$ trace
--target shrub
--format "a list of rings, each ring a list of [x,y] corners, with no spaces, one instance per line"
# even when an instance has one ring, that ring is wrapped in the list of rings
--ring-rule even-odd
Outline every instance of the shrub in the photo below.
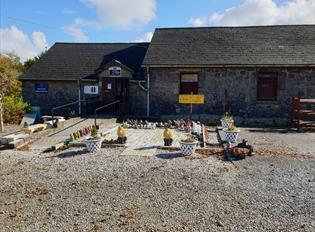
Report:
[[[4,113],[3,115],[5,124],[6,123],[12,124],[16,124],[20,123],[21,120],[25,113],[29,112],[30,110],[30,106],[21,99],[13,96],[6,96],[4,99],[4,103],[3,105],[4,109]]]

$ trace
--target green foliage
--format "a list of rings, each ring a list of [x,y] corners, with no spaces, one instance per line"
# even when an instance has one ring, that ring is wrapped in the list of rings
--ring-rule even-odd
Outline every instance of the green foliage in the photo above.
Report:
[[[32,58],[30,58],[24,62],[24,66],[26,70],[32,66],[34,64],[38,62],[41,57],[46,53],[44,52],[43,51],[40,55],[36,56],[35,56]]]
[[[183,142],[192,143],[197,142],[197,140],[193,135],[189,134],[188,134],[185,139],[181,140]]]
[[[29,110],[30,107],[23,101],[22,97],[22,93],[21,82],[17,79],[22,73],[24,71],[24,67],[20,61],[19,57],[14,54],[0,55],[0,72],[3,79],[1,83],[0,94],[4,97],[0,100],[2,100],[4,112],[3,114],[4,122],[7,123],[19,123],[25,112]]]
[[[232,117],[231,113],[227,112],[225,112],[225,114],[222,118],[223,121],[228,122],[232,122],[233,120],[233,115]]]
[[[236,125],[231,124],[233,125],[231,125],[228,127],[228,131],[236,131],[238,129],[234,126]]]
[[[3,116],[5,124],[6,123],[15,124],[19,124],[22,118],[26,112],[30,111],[30,106],[26,103],[20,98],[17,98],[13,96],[6,96],[4,99],[3,105],[4,107],[4,112]]]
[[[98,129],[94,126],[92,126],[91,133],[92,140],[93,139],[97,139],[99,137],[99,133]]]

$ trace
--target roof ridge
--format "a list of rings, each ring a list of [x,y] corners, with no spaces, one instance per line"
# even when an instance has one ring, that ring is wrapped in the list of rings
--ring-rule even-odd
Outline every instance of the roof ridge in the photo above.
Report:
[[[211,29],[228,28],[258,28],[275,27],[293,27],[310,26],[315,26],[315,24],[287,24],[283,25],[263,25],[245,26],[213,26],[195,27],[168,27],[156,28],[156,30],[165,30],[184,29]]]
[[[148,44],[151,42],[108,42],[102,43],[104,42],[87,43],[70,42],[55,42],[55,44],[65,44],[82,45],[118,45],[122,44],[120,45],[133,44]]]

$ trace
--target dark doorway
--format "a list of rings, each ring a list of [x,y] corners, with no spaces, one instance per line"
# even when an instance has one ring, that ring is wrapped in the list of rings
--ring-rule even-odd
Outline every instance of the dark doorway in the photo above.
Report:
[[[125,109],[128,102],[129,94],[129,79],[125,78],[115,78],[105,77],[102,82],[102,93],[103,105],[109,104],[115,101],[119,100],[120,102],[121,103],[115,105],[110,109],[105,112],[117,115],[121,113],[125,113]]]

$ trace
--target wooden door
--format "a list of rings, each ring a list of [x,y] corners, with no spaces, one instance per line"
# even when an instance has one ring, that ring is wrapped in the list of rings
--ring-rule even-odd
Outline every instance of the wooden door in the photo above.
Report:
[[[102,87],[103,105],[105,105],[114,102],[116,97],[116,83],[114,78],[104,78],[102,82]]]

